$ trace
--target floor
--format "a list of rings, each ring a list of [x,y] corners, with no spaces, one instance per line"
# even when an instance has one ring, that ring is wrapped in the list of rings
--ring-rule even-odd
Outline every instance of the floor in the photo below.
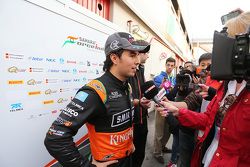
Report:
[[[170,159],[171,154],[167,154],[167,153],[164,154],[164,158],[165,162],[164,165],[157,162],[153,156],[153,149],[154,131],[154,111],[153,111],[149,113],[148,126],[149,131],[147,139],[146,148],[146,154],[142,167],[165,167],[168,162]],[[167,147],[170,148],[172,147],[172,134],[167,144]]]

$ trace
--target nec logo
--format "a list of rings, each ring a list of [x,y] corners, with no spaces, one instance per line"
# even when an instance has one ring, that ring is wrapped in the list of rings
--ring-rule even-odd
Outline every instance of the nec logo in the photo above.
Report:
[[[130,109],[127,109],[123,111],[118,113],[114,114],[112,118],[112,122],[111,127],[115,127],[119,126],[128,122],[132,119],[131,117],[132,113],[131,113]]]
[[[49,62],[56,62],[56,59],[46,58],[46,61]]]

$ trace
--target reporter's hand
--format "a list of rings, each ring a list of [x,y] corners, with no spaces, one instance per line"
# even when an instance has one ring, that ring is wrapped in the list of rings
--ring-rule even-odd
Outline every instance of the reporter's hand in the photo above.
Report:
[[[92,159],[92,164],[96,165],[98,167],[106,167],[110,165],[118,162],[118,160],[113,160],[105,162],[98,162],[94,159]]]
[[[142,97],[139,102],[140,102],[140,104],[143,108],[147,109],[150,108],[151,104],[151,101],[147,99],[144,97]]]
[[[199,93],[203,98],[206,98],[208,96],[208,92],[209,86],[208,86],[204,84],[198,84],[200,89],[196,90],[195,93]]]
[[[166,117],[167,117],[169,113],[171,113],[175,116],[178,116],[179,114],[179,109],[175,106],[169,102],[166,102],[162,101],[159,103],[163,106],[156,105],[156,111],[159,112],[160,112],[161,116]]]
[[[201,83],[200,82],[200,78],[198,77],[194,77],[196,76],[192,75],[193,80],[195,84]]]

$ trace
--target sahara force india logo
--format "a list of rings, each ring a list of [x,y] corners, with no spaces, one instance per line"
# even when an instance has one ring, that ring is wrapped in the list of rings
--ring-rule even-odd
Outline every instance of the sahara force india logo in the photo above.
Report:
[[[62,47],[66,46],[64,45],[72,44],[76,44],[76,45],[85,47],[91,49],[97,50],[104,51],[104,48],[99,45],[96,41],[82,37],[80,37],[68,36],[64,43]]]

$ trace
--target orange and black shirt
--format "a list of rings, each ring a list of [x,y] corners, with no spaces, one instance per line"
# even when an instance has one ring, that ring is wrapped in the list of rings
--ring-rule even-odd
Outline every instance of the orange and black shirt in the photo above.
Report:
[[[133,127],[132,129],[133,113],[132,98],[130,88],[127,82],[123,82],[119,80],[109,72],[106,72],[105,74],[87,84],[78,91],[73,99],[62,111],[58,118],[54,121],[47,134],[45,140],[45,145],[50,154],[54,157],[64,166],[90,166],[90,162],[80,154],[75,145],[72,138],[82,126],[86,123],[90,143],[91,153],[94,159],[98,161],[107,161],[117,159],[118,163],[111,166],[130,167],[130,163],[128,158],[133,148]]]

